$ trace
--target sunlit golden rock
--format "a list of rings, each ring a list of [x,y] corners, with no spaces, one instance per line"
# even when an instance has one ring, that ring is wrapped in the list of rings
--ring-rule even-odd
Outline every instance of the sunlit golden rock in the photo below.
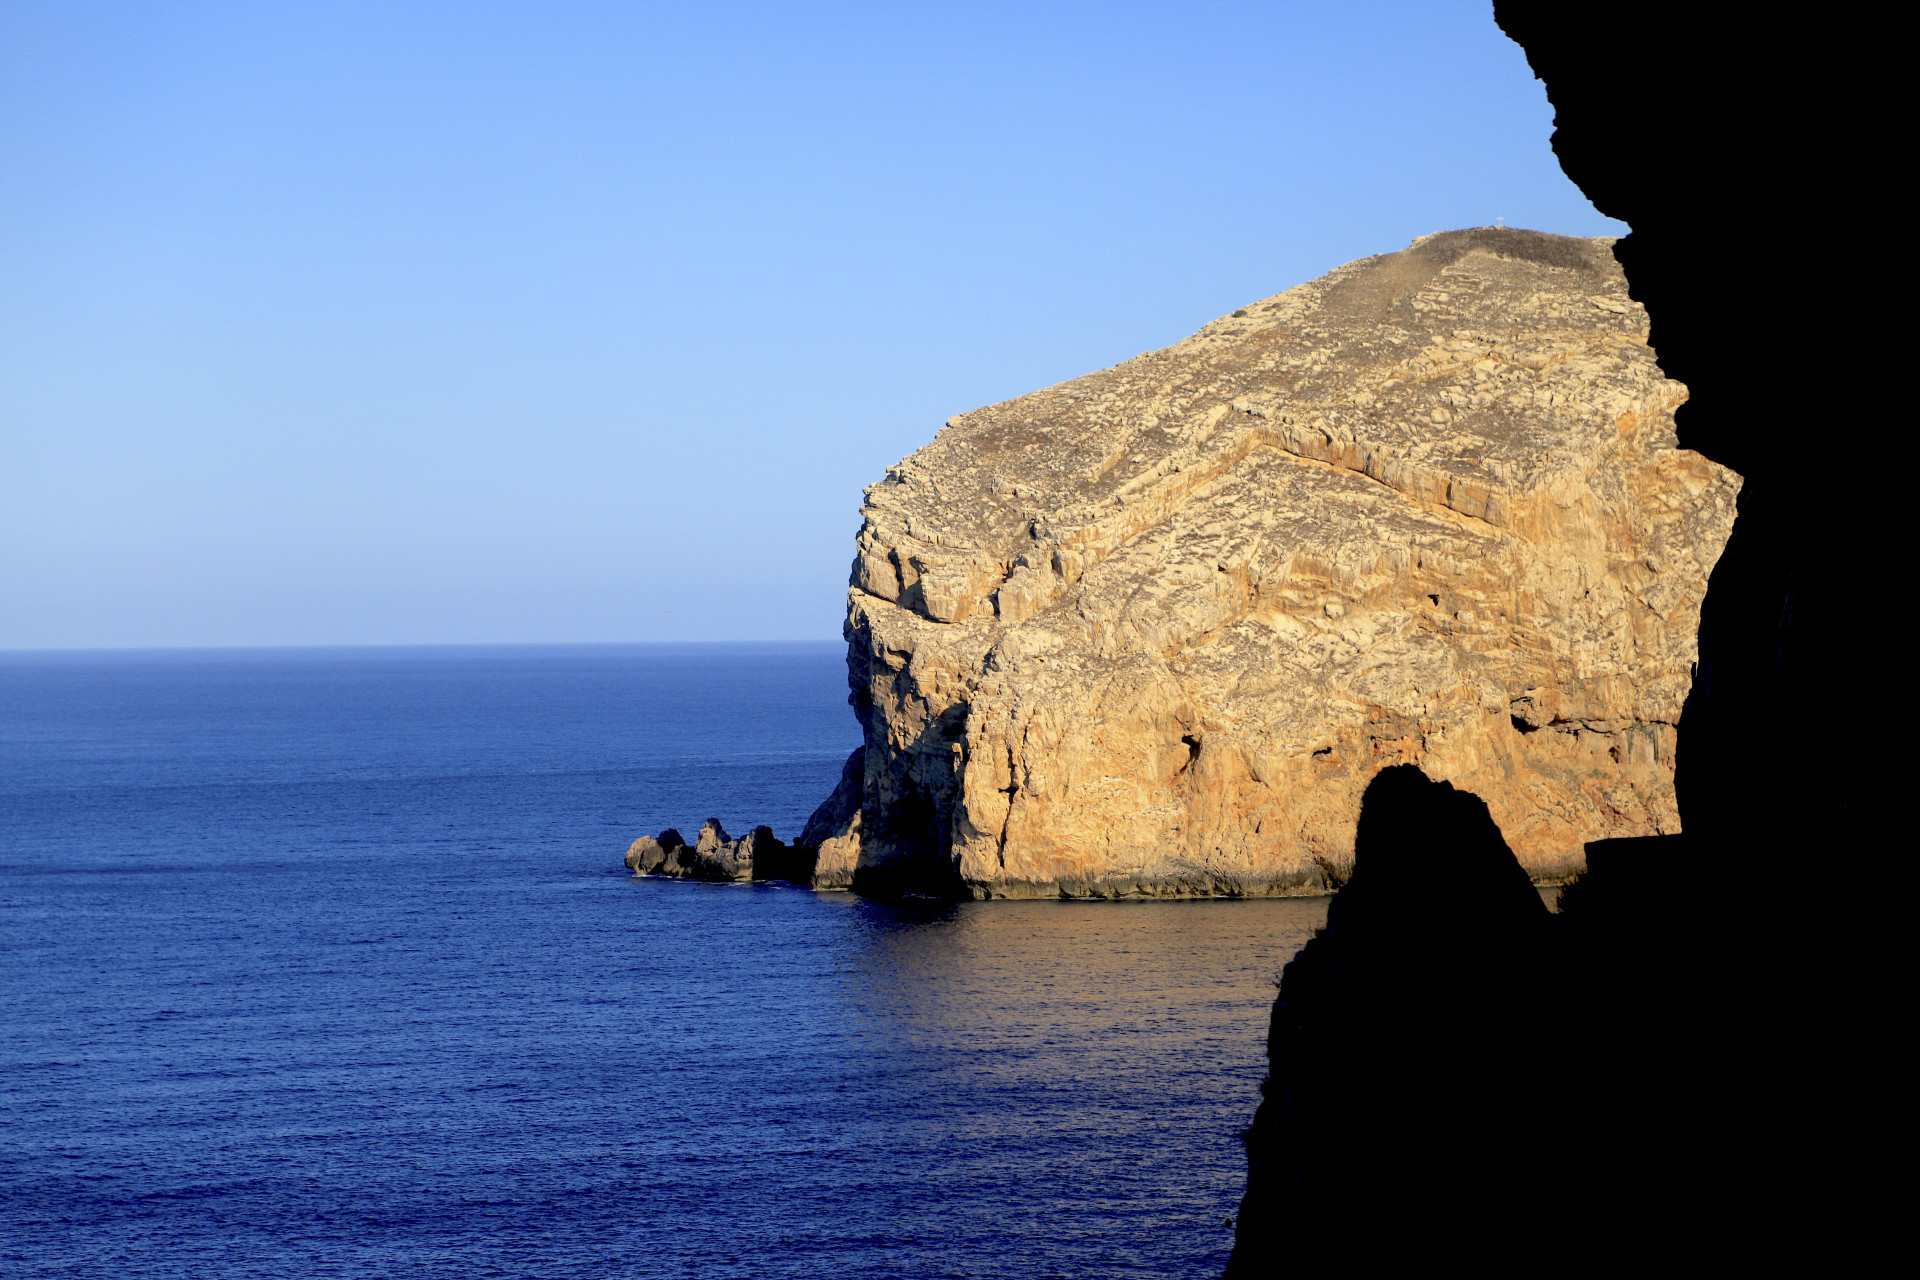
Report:
[[[1522,864],[1542,882],[1577,871],[1586,840],[1675,831],[1674,728],[1689,687],[1700,601],[1732,522],[1738,476],[1675,444],[1672,414],[1687,392],[1661,375],[1608,242],[1487,228],[1434,235],[1236,311],[1173,347],[958,418],[866,492],[846,624],[851,678],[867,745],[803,843],[821,850],[814,883],[994,896],[1321,892],[1351,868],[1360,793],[1379,768],[1405,761],[1484,798]]]

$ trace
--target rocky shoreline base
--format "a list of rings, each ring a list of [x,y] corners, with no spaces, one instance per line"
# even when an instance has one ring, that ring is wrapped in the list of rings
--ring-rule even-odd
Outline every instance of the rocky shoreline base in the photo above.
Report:
[[[1044,881],[1007,881],[987,887],[966,884],[953,876],[943,895],[926,877],[905,878],[871,874],[822,874],[820,846],[803,838],[789,845],[762,824],[740,838],[731,838],[718,818],[709,818],[691,844],[674,827],[633,841],[625,856],[625,865],[637,876],[655,875],[710,882],[781,881],[821,890],[852,890],[868,896],[947,896],[955,899],[1086,900],[1303,897],[1333,893],[1342,881],[1331,874],[1251,876],[1222,875],[1197,867],[1185,875],[1150,876],[1121,874]]]

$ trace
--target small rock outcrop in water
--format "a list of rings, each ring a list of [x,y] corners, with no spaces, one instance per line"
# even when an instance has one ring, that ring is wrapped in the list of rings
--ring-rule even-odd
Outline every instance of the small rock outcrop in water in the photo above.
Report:
[[[737,839],[730,838],[717,818],[710,818],[702,827],[693,846],[686,844],[677,829],[668,828],[656,837],[642,837],[633,842],[626,855],[626,865],[637,875],[657,874],[702,880],[729,881],[809,878],[810,866],[798,864],[794,850],[774,836],[770,828],[764,825]]]
[[[1686,389],[1661,376],[1609,242],[1488,228],[1437,234],[1234,312],[1174,347],[959,418],[867,492],[846,624],[852,697],[866,740],[802,839],[817,886],[998,896],[1323,892],[1352,871],[1361,791],[1383,766],[1406,761],[1482,795],[1527,874],[1546,882],[1578,872],[1587,840],[1676,832],[1673,733],[1689,688],[1700,600],[1733,518],[1736,474],[1676,445],[1672,416]]]

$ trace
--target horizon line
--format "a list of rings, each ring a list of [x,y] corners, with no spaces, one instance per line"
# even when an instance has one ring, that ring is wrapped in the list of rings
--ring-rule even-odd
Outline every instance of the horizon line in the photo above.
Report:
[[[540,649],[718,647],[844,645],[844,638],[833,638],[562,641],[462,641],[239,644],[118,645],[17,647],[0,645],[0,659],[29,656],[139,654],[238,653],[479,649]]]

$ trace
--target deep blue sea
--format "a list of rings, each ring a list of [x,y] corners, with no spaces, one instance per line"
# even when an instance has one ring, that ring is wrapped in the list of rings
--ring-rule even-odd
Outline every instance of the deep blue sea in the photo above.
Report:
[[[1224,1266],[1244,1167],[1237,1135],[1254,1111],[1273,978],[1324,915],[1324,900],[886,905],[784,885],[717,886],[628,876],[620,860],[633,837],[718,816],[734,834],[762,821],[792,839],[856,742],[840,645],[652,646],[0,655],[0,1274],[9,1277],[890,1277],[1211,1276]]]

